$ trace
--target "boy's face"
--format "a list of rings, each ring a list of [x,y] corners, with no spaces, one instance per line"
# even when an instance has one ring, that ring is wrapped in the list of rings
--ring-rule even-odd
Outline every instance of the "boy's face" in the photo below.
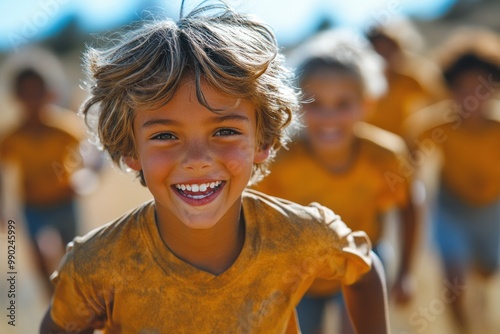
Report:
[[[486,81],[488,77],[488,73],[480,70],[468,70],[456,76],[451,87],[451,93],[456,103],[462,106],[473,114],[470,115],[479,114],[486,102],[488,102],[490,96],[488,88],[483,85],[479,79],[482,77]],[[487,94],[485,99],[483,94]],[[480,92],[483,95],[479,95]]]
[[[24,106],[26,110],[29,114],[29,116],[36,116],[40,112],[44,105],[50,102],[50,95],[47,91],[43,83],[39,78],[35,77],[26,77],[19,83],[19,87],[17,89],[17,97]]]
[[[386,60],[389,64],[393,64],[397,55],[400,52],[398,44],[390,38],[383,35],[381,35],[371,39],[371,43],[375,51]]]
[[[166,105],[155,110],[137,110],[134,121],[134,136],[136,143],[137,158],[125,158],[125,162],[133,169],[143,171],[146,183],[155,198],[159,219],[164,218],[169,224],[174,221],[196,229],[206,229],[213,226],[222,219],[238,219],[240,207],[240,197],[251,176],[253,164],[262,162],[268,157],[269,151],[256,148],[256,117],[254,105],[245,100],[241,100],[219,93],[207,85],[202,83],[202,89],[208,103],[212,108],[225,110],[219,113],[214,113],[200,104],[196,96],[195,84],[193,80],[184,80],[175,95]]]
[[[302,88],[306,98],[314,98],[313,102],[304,104],[304,121],[306,126],[305,130],[309,141],[315,151],[322,153],[334,152],[347,147],[351,144],[354,137],[353,132],[354,124],[363,118],[366,105],[363,96],[362,88],[358,80],[354,76],[339,74],[328,70],[320,74],[313,75],[305,81]]]

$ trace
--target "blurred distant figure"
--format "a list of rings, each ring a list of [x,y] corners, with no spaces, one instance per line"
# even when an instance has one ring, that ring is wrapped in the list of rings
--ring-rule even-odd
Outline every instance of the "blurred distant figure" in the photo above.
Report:
[[[460,29],[440,48],[439,57],[449,92],[449,99],[431,106],[417,113],[410,126],[418,133],[420,142],[425,143],[420,149],[416,149],[414,159],[423,162],[422,158],[437,147],[442,152],[442,163],[440,167],[440,179],[433,217],[433,228],[442,260],[447,281],[459,289],[450,300],[455,322],[463,333],[484,333],[485,331],[470,327],[469,317],[464,308],[465,289],[471,274],[484,278],[483,284],[498,270],[500,259],[500,123],[498,113],[500,109],[497,101],[500,82],[500,38],[492,32],[476,29]],[[474,309],[480,309],[482,305],[475,305]],[[477,289],[466,289],[468,293]]]
[[[75,193],[71,181],[71,175],[82,165],[82,159],[79,153],[79,141],[72,135],[65,131],[46,124],[47,110],[54,96],[49,90],[44,79],[40,73],[30,68],[22,69],[16,76],[12,84],[15,97],[21,105],[24,116],[22,123],[3,139],[0,143],[0,163],[4,179],[6,170],[15,170],[19,178],[18,182],[23,209],[29,235],[32,242],[37,266],[47,285],[48,292],[52,292],[52,286],[49,281],[49,276],[55,268],[64,253],[65,245],[76,235],[77,217],[75,202]],[[5,214],[4,207],[1,213]]]
[[[401,218],[400,238],[402,251],[398,274],[392,289],[396,302],[405,303],[411,298],[409,271],[415,236],[415,214],[410,189],[410,179],[400,178],[394,183],[390,176],[398,174],[398,158],[407,155],[406,145],[399,136],[369,124],[361,122],[374,105],[376,97],[383,92],[384,82],[381,59],[372,50],[353,43],[359,36],[339,31],[330,31],[318,36],[303,47],[308,54],[296,71],[300,74],[299,85],[305,96],[303,120],[304,128],[296,137],[287,151],[281,152],[270,169],[271,173],[256,186],[258,190],[302,204],[317,202],[330,208],[342,217],[351,229],[365,231],[371,239],[375,251],[384,259],[381,240],[385,213],[392,209],[398,210]],[[329,281],[316,280],[297,308],[302,334],[321,333],[322,315],[329,300],[340,301],[339,286]],[[352,330],[344,312],[342,319],[342,332],[349,334]]]
[[[422,43],[420,36],[410,23],[410,22],[401,18],[373,28],[367,32],[367,36],[373,47],[386,61],[385,73],[388,83],[388,90],[379,100],[375,109],[367,118],[368,122],[399,135],[406,139],[406,134],[403,125],[406,118],[416,111],[432,103],[440,101],[444,96],[444,86],[437,66],[429,60],[410,50],[409,43],[413,46]]]

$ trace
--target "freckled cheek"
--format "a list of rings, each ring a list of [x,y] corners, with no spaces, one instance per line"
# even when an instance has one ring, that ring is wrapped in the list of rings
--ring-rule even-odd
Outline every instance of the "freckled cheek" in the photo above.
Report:
[[[247,143],[240,143],[237,147],[233,147],[223,151],[222,154],[222,159],[226,162],[225,164],[230,173],[235,175],[250,171],[251,171],[253,165],[254,151],[254,146]]]
[[[306,127],[310,129],[309,131],[313,132],[314,129],[317,129],[322,127],[326,125],[332,125],[332,124],[336,125],[339,121],[337,116],[333,112],[329,113],[322,113],[324,114],[311,112],[310,113],[306,113],[306,115],[304,119]]]
[[[174,164],[175,160],[175,157],[169,154],[162,153],[158,152],[148,152],[146,159],[143,159],[142,168],[143,166],[143,171],[146,177],[154,178],[157,179],[165,177],[169,172]]]

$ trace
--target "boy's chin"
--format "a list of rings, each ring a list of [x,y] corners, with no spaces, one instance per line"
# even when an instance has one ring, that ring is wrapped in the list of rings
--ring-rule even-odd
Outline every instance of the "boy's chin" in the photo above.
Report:
[[[313,144],[314,147],[317,152],[321,152],[325,154],[333,154],[346,148],[350,146],[349,140],[346,139],[348,138],[343,137],[342,138],[338,138],[329,140],[316,140]]]
[[[187,227],[194,230],[207,230],[212,228],[217,224],[220,219],[214,218],[206,218],[199,217],[195,218],[182,218],[180,219],[183,224]]]

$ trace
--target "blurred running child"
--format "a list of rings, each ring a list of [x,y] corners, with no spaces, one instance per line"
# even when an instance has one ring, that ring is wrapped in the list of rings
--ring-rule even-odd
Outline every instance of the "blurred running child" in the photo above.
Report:
[[[399,159],[405,158],[406,150],[404,141],[396,135],[371,125],[360,122],[374,105],[376,97],[382,93],[384,84],[380,58],[356,35],[342,31],[330,31],[320,35],[304,46],[308,53],[297,71],[300,75],[299,84],[305,95],[303,120],[304,126],[288,149],[281,152],[270,170],[271,174],[258,185],[257,189],[272,195],[286,198],[301,204],[319,202],[337,212],[351,229],[367,231],[376,251],[381,239],[384,216],[392,208],[401,212],[401,263],[394,287],[395,297],[401,304],[410,298],[409,281],[409,272],[415,236],[415,218],[410,189],[410,180],[400,176],[398,169]],[[325,304],[339,292],[338,284],[317,280],[298,307],[298,315],[303,333],[319,333]]]
[[[406,130],[403,125],[406,119],[416,111],[440,100],[444,97],[445,93],[444,83],[441,77],[438,66],[429,59],[419,54],[416,46],[424,42],[409,20],[402,18],[397,18],[371,28],[366,34],[375,51],[382,56],[385,61],[384,73],[388,83],[388,90],[380,97],[374,110],[367,115],[366,121],[387,130],[397,134],[406,140]]]
[[[439,172],[440,180],[436,196],[432,224],[442,261],[447,282],[457,287],[458,291],[450,301],[455,321],[461,331],[481,332],[485,331],[470,328],[469,318],[464,309],[465,287],[469,285],[469,279],[471,275],[484,279],[485,284],[499,268],[500,253],[500,123],[498,97],[498,88],[500,84],[500,40],[496,33],[485,30],[469,28],[456,31],[440,48],[438,56],[449,91],[449,100],[445,100],[419,112],[411,125],[421,142],[426,142],[427,152],[422,148],[415,151],[423,162],[438,147],[443,156]],[[486,311],[477,304],[474,308],[484,315]],[[467,289],[467,294],[471,292],[476,289]]]
[[[21,125],[8,134],[0,144],[0,160],[4,177],[6,170],[15,169],[19,179],[21,202],[29,235],[35,254],[35,260],[37,267],[45,282],[49,294],[53,289],[53,285],[49,282],[49,277],[64,254],[65,250],[65,245],[75,237],[77,224],[76,203],[76,196],[71,181],[71,174],[81,166],[81,158],[79,154],[79,142],[73,135],[61,129],[47,124],[46,119],[46,113],[54,96],[50,90],[41,74],[29,67],[20,71],[16,76],[13,83],[14,95],[20,103],[25,116]],[[56,238],[44,238],[44,236],[54,235],[54,231]]]

